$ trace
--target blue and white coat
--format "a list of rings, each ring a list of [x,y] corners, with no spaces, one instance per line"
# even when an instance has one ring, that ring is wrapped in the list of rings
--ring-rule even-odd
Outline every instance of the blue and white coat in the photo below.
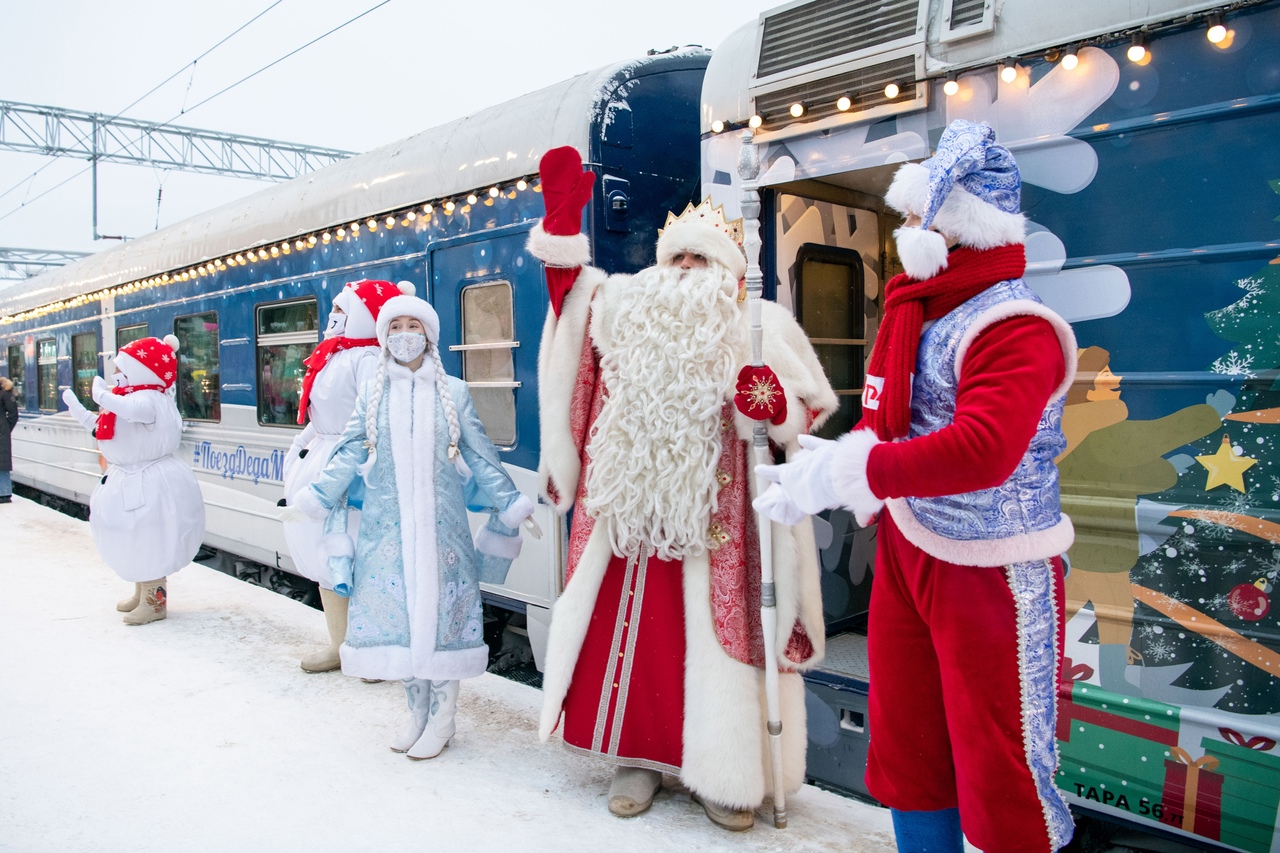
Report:
[[[366,416],[375,380],[361,387],[351,420],[326,466],[302,502],[315,498],[330,514],[325,528],[336,532],[325,539],[346,544],[329,548],[334,591],[350,597],[347,636],[339,651],[344,674],[366,678],[450,680],[478,676],[485,671],[489,655],[484,640],[479,581],[501,583],[519,547],[518,526],[533,510],[532,502],[515,488],[478,418],[465,382],[450,376],[447,380],[460,425],[459,452],[469,471],[465,477],[448,457],[449,433],[445,411],[437,392],[434,362],[428,357],[416,372],[390,359],[378,407],[376,458],[367,476],[358,544],[345,537],[346,493],[368,458]],[[473,543],[467,516],[468,501],[495,514]]]

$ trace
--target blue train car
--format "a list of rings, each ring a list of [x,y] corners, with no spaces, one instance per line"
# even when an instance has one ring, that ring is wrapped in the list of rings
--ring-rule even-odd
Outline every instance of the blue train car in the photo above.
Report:
[[[15,381],[23,415],[14,435],[15,481],[84,504],[101,474],[94,442],[63,410],[61,390],[70,387],[88,406],[91,377],[110,368],[115,349],[140,336],[174,333],[181,343],[177,401],[187,426],[180,452],[196,472],[207,508],[206,546],[243,569],[292,569],[278,520],[283,454],[295,434],[302,361],[315,345],[332,299],[348,281],[371,278],[412,281],[439,311],[445,369],[468,380],[480,416],[522,492],[537,495],[538,436],[536,364],[547,299],[541,265],[524,251],[525,236],[542,213],[536,167],[543,152],[558,145],[575,145],[600,177],[585,223],[597,264],[610,271],[652,264],[654,234],[667,210],[680,210],[698,194],[698,97],[709,52],[688,48],[601,69],[269,189],[0,292],[0,368]],[[535,651],[540,654],[549,607],[559,593],[564,533],[550,508],[539,507],[537,521],[551,534],[526,546],[504,586],[485,589],[490,603],[526,613]]]
[[[926,157],[945,125],[957,118],[988,122],[1019,160],[1029,226],[1027,282],[1074,327],[1079,343],[1079,378],[1066,402],[1067,450],[1060,459],[1064,507],[1075,523],[1077,541],[1068,553],[1066,656],[1060,687],[1058,785],[1077,809],[1218,847],[1266,853],[1280,851],[1280,610],[1272,602],[1280,564],[1280,149],[1280,3],[1084,2],[1054,5],[1032,1],[888,0],[877,4],[800,0],[763,14],[731,35],[708,66],[702,109],[704,189],[729,212],[740,209],[736,169],[741,129],[750,126],[763,163],[763,269],[779,303],[790,306],[810,335],[844,404],[828,431],[846,430],[860,416],[860,394],[881,308],[880,285],[900,270],[891,236],[899,221],[881,200],[897,164]],[[863,627],[872,583],[875,529],[859,529],[838,510],[823,557],[824,604],[831,634],[825,667],[809,676],[810,773],[835,787],[863,794],[868,674]],[[983,661],[973,660],[972,678],[983,680]]]

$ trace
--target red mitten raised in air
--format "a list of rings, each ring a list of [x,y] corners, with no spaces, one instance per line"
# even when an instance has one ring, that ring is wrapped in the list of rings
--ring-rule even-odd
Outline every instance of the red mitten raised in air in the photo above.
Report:
[[[734,400],[737,409],[745,416],[754,420],[768,420],[774,425],[781,425],[787,417],[787,404],[784,390],[775,373],[768,366],[744,366],[738,375]]]
[[[565,297],[578,277],[580,267],[590,262],[590,246],[586,235],[581,233],[582,209],[590,202],[596,175],[584,169],[580,154],[570,145],[549,150],[540,161],[541,192],[546,212],[544,218],[531,230],[527,244],[527,250],[544,264],[552,310],[558,318]]]

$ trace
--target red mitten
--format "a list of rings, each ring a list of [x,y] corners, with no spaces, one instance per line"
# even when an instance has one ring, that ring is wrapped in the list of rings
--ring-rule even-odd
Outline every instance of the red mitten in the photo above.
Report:
[[[590,202],[596,175],[588,170],[584,170],[580,154],[570,145],[549,150],[540,161],[540,175],[545,211],[542,227],[548,235],[569,236],[580,233],[582,209]]]
[[[775,373],[767,366],[757,367],[749,365],[743,367],[738,376],[734,401],[737,408],[743,415],[754,420],[768,420],[774,425],[780,425],[785,421],[787,414],[787,404],[784,390]]]

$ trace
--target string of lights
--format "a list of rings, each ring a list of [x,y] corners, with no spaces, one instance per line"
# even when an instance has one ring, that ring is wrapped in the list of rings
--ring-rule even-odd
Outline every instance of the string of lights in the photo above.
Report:
[[[997,63],[997,70],[1001,80],[1008,84],[1016,81],[1024,63],[1039,61],[1058,63],[1067,71],[1075,70],[1079,63],[1079,53],[1085,46],[1105,47],[1128,42],[1127,59],[1143,66],[1152,60],[1149,42],[1156,36],[1203,26],[1208,42],[1223,50],[1231,46],[1234,36],[1227,23],[1228,16],[1244,8],[1272,0],[1239,0],[1228,5],[1183,16],[1162,23],[1109,33],[1027,54],[1005,58]],[[951,70],[919,79],[889,81],[882,90],[884,99],[892,102],[904,92],[913,92],[918,84],[943,80],[943,93],[949,98],[960,92],[959,77],[966,73],[991,67],[989,62]],[[745,121],[714,120],[710,125],[713,134],[745,127],[755,131],[770,121],[783,118],[757,112]],[[792,119],[802,119],[815,105],[800,100],[791,103],[787,111]],[[857,92],[841,95],[834,103],[840,113],[848,113],[858,101]]]
[[[304,253],[317,247],[359,239],[362,233],[376,234],[380,229],[390,231],[398,227],[427,227],[457,214],[466,215],[476,205],[493,206],[499,197],[513,199],[525,191],[542,192],[536,176],[528,175],[509,183],[499,184],[373,215],[364,219],[333,225],[286,239],[258,245],[232,254],[208,259],[191,267],[164,273],[96,290],[0,318],[0,326],[37,318],[105,299],[217,275],[227,270],[297,253]]]

